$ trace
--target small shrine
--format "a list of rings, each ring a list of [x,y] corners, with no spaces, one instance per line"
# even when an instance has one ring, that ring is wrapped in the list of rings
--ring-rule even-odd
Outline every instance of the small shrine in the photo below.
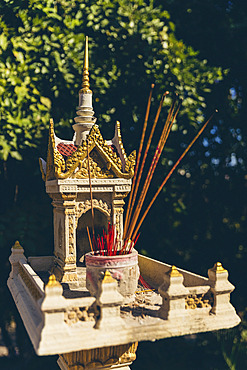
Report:
[[[72,141],[61,140],[55,135],[53,121],[50,122],[47,162],[40,158],[40,166],[43,179],[46,185],[46,191],[53,200],[52,204],[54,208],[54,274],[60,282],[77,282],[78,278],[76,266],[90,249],[86,230],[86,226],[91,224],[91,204],[89,182],[89,174],[91,182],[93,197],[92,203],[94,210],[94,226],[96,233],[103,228],[107,229],[108,222],[114,224],[120,240],[122,239],[123,229],[123,213],[124,199],[128,194],[131,188],[131,179],[134,174],[136,152],[134,151],[127,157],[122,141],[120,128],[120,124],[117,120],[115,127],[115,134],[112,140],[104,140],[97,125],[92,105],[92,94],[89,83],[88,60],[88,42],[86,40],[82,87],[79,93],[79,104],[73,127],[75,133]]]
[[[86,37],[82,87],[79,93],[79,102],[73,128],[75,132],[72,140],[62,140],[56,136],[54,121],[50,120],[48,149],[46,160],[40,158],[40,167],[47,193],[52,199],[54,218],[54,247],[49,256],[25,256],[24,249],[18,241],[12,246],[10,259],[11,269],[8,281],[8,286],[21,316],[36,353],[41,356],[59,354],[58,365],[62,370],[118,369],[127,370],[136,357],[138,341],[153,341],[164,338],[235,327],[241,320],[230,302],[230,294],[235,288],[228,280],[228,271],[218,262],[208,270],[208,277],[204,277],[171,265],[141,255],[133,248],[138,237],[137,230],[143,219],[139,223],[137,229],[129,222],[129,230],[124,221],[124,199],[130,194],[135,197],[131,192],[138,181],[136,174],[139,158],[135,151],[127,156],[121,139],[120,122],[116,123],[114,136],[110,141],[103,138],[94,116],[92,101],[92,92],[89,85],[88,42]],[[159,142],[157,155],[152,162],[156,163],[173,122],[174,105],[168,115],[169,119]],[[145,182],[140,198],[143,202],[154,170],[152,166]],[[131,201],[125,219],[130,219]],[[96,239],[94,235],[102,234],[103,229],[103,237]],[[163,186],[169,177],[165,177]]]

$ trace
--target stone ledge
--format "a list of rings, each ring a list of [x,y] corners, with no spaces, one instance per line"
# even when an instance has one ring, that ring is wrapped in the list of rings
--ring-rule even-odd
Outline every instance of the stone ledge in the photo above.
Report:
[[[121,300],[116,295],[116,284],[114,283],[102,289],[102,298],[90,297],[85,288],[76,290],[81,294],[74,298],[66,298],[61,285],[53,278],[46,286],[43,298],[35,300],[28,290],[19,274],[18,268],[14,269],[8,281],[8,285],[37,354],[42,355],[50,355],[123,344],[149,340],[154,341],[160,339],[233,327],[241,322],[229,300],[229,292],[234,288],[227,280],[228,274],[224,270],[219,277],[221,282],[221,288],[217,290],[217,271],[212,268],[211,280],[176,268],[172,268],[168,265],[147,258],[143,256],[139,256],[141,275],[145,277],[152,275],[152,271],[156,273],[156,279],[163,275],[163,286],[161,286],[161,296],[156,290],[152,291],[148,290],[136,293],[136,301],[129,305],[121,306]],[[209,290],[213,292],[215,304],[201,307],[197,306],[193,309],[186,309],[186,299],[192,294],[203,294]],[[30,274],[30,279],[34,279],[40,288],[42,281],[30,265],[25,272]],[[13,259],[15,268],[25,260],[24,254],[18,252],[19,260]],[[106,319],[97,325],[103,312]],[[157,269],[147,271],[154,262]],[[146,281],[150,284],[155,283],[155,278]],[[111,315],[114,325],[108,325]],[[112,290],[112,294],[105,295],[106,290]],[[189,282],[190,286],[183,285],[183,280]],[[193,277],[195,286],[191,286]],[[224,286],[228,290],[224,293]]]

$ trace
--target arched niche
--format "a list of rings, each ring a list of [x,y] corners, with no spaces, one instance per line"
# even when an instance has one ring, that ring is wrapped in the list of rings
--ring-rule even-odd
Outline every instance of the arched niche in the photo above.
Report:
[[[88,212],[82,214],[78,220],[76,232],[76,237],[77,263],[83,263],[85,254],[91,251],[91,250],[88,238],[87,229],[88,225],[91,237],[91,239],[93,234],[92,229],[92,214],[91,210],[86,211]],[[103,234],[103,228],[106,232],[108,227],[108,222],[110,222],[110,217],[105,213],[94,207],[94,225],[95,237]]]

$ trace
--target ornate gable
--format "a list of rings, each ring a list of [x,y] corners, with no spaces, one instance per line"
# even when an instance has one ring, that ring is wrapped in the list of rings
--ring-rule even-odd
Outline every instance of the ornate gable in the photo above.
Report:
[[[124,150],[121,138],[120,127],[119,121],[116,125],[116,130],[118,134],[110,143],[110,145],[104,140],[98,127],[95,123],[91,129],[87,139],[83,141],[81,145],[72,148],[68,147],[69,151],[66,151],[65,145],[61,145],[61,141],[56,147],[56,137],[55,135],[53,122],[51,119],[50,124],[48,150],[46,167],[44,161],[40,159],[40,164],[43,180],[75,178],[88,178],[88,170],[87,147],[88,146],[90,161],[90,174],[92,178],[120,178],[129,179],[133,177],[134,173],[135,160],[136,156],[136,151],[134,151],[127,157]]]

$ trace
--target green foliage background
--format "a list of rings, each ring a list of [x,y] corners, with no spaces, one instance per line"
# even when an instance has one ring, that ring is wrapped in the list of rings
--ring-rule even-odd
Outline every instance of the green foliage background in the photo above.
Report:
[[[243,320],[239,327],[226,332],[167,340],[152,344],[140,344],[137,361],[132,365],[133,369],[161,369],[165,360],[166,368],[198,369],[198,362],[202,369],[246,369],[246,326],[245,315],[247,303],[245,295],[246,235],[246,124],[246,49],[247,8],[241,1],[207,0],[203,2],[196,0],[183,1],[113,0],[58,1],[44,0],[3,0],[0,5],[0,172],[1,208],[0,215],[1,283],[0,324],[5,342],[9,349],[10,359],[0,359],[1,367],[30,369],[43,367],[56,368],[55,358],[37,358],[33,353],[24,329],[6,287],[6,281],[9,271],[8,256],[15,239],[20,240],[27,256],[52,254],[53,247],[52,208],[39,172],[38,157],[46,157],[48,126],[49,118],[53,116],[57,135],[67,139],[73,136],[72,126],[81,82],[85,34],[90,38],[90,79],[94,97],[94,109],[101,129],[106,140],[112,138],[116,119],[121,120],[124,144],[128,153],[138,146],[150,84],[156,82],[151,114],[153,118],[162,93],[167,90],[183,98],[183,105],[152,184],[151,194],[205,119],[217,107],[219,111],[202,139],[196,144],[167,185],[143,226],[138,245],[139,251],[160,260],[206,275],[209,268],[219,259],[230,272],[230,279],[238,288],[231,298]],[[17,346],[12,342],[7,329],[14,320],[17,325]],[[172,98],[167,98],[160,121],[164,120]]]

